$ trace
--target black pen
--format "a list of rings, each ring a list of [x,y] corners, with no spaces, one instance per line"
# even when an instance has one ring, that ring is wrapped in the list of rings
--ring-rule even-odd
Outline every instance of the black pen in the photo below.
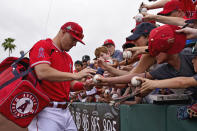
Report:
[[[189,24],[190,23],[186,23],[181,29],[182,29],[188,26]]]

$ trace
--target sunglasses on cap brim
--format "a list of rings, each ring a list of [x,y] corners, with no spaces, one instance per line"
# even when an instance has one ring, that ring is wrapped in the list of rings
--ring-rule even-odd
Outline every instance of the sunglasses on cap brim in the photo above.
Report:
[[[81,32],[71,29],[67,27],[66,26],[66,31],[72,33],[77,37],[81,39],[83,39],[84,36]]]

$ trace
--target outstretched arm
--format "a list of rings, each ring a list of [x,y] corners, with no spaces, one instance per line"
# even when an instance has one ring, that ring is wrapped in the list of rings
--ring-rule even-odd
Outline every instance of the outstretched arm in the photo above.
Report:
[[[39,64],[34,67],[35,69],[36,74],[38,78],[38,79],[42,80],[57,81],[66,81],[77,80],[87,76],[91,75],[92,72],[94,74],[96,71],[92,69],[88,69],[88,68],[83,70],[78,73],[74,73],[64,72],[59,71],[49,66],[51,65],[48,64]]]
[[[143,54],[140,59],[137,66],[133,69],[132,70],[130,73],[132,74],[133,73],[142,73],[146,71],[148,69],[153,65],[155,64],[155,58],[151,56],[148,54]]]
[[[144,78],[139,78],[139,80],[141,80],[143,82],[141,86],[140,91],[142,94],[147,91],[149,90],[153,90],[157,88],[178,88],[176,89],[183,88],[187,88],[193,86],[197,86],[197,81],[192,77],[178,77],[169,79],[161,80],[151,80]]]
[[[144,17],[143,18],[144,21],[149,21],[153,20],[164,24],[174,25],[181,26],[185,25],[185,19],[180,17],[173,17],[167,16],[157,15],[145,13],[142,13]]]
[[[116,76],[118,76],[128,74],[128,71],[125,71],[117,69],[109,65],[102,61],[103,60],[98,59],[98,63],[99,67],[100,67],[106,71],[107,71],[112,74]]]
[[[152,76],[148,73],[140,73],[142,74],[132,73],[133,74],[129,73],[131,74],[115,77],[106,77],[108,78],[101,77],[96,80],[98,80],[104,83],[119,84],[125,84],[130,83],[131,79],[135,76],[144,77],[151,79],[152,79]]]
[[[164,7],[165,4],[171,0],[160,0],[156,2],[155,3],[150,5],[146,4],[144,4],[143,3],[142,8],[146,8],[150,10],[151,9],[155,9]]]
[[[176,31],[176,32],[181,33],[185,33],[187,37],[187,39],[192,39],[197,38],[197,29],[191,28],[189,27],[188,27],[181,29]]]

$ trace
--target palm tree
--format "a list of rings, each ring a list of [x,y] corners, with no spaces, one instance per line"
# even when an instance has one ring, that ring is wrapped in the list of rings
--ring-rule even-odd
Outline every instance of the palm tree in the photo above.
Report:
[[[3,47],[6,52],[7,48],[9,52],[9,57],[10,55],[15,48],[17,46],[15,44],[11,44],[16,40],[12,38],[9,38],[5,39],[5,40],[2,44]]]

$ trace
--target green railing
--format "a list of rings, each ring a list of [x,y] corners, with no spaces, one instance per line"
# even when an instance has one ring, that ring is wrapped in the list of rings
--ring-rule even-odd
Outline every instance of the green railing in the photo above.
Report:
[[[178,120],[177,117],[177,107],[179,106],[173,105],[158,105],[146,104],[142,104],[140,105],[136,105],[130,106],[122,105],[120,108],[120,115],[121,127],[121,131],[197,131],[197,119],[183,120]]]
[[[79,129],[79,131],[197,131],[197,119],[185,120],[177,120],[176,111],[178,106],[174,105],[164,105],[142,104],[129,106],[125,105],[121,105],[120,108],[112,107],[107,104],[103,103],[74,103],[72,107],[70,108],[73,115],[74,115],[73,119],[77,122],[77,126]],[[27,129],[23,129],[17,126],[13,123],[0,115],[0,131],[27,131]]]
[[[71,110],[74,116],[75,122],[77,117],[77,123],[79,131],[85,130],[88,131],[120,131],[118,130],[125,131],[197,131],[197,119],[183,120],[177,120],[176,111],[176,110],[178,106],[174,105],[164,105],[142,104],[129,106],[125,105],[121,105],[119,109],[115,107],[112,107],[107,104],[103,103],[74,103],[72,108]]]

